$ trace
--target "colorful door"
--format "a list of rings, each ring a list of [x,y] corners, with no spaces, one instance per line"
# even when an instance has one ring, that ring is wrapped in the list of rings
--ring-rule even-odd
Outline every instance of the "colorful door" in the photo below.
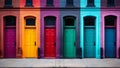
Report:
[[[36,29],[25,29],[25,40],[24,44],[25,44],[23,48],[24,52],[23,50],[23,56],[26,58],[36,58],[37,56],[37,52],[36,39]]]
[[[5,40],[4,43],[4,57],[7,58],[15,58],[16,56],[16,29],[14,28],[5,28],[4,39]]]
[[[64,29],[64,57],[69,58],[75,58],[76,56],[76,48],[75,35],[75,29]]]
[[[56,34],[55,36],[56,32],[56,29],[54,28],[46,28],[45,31],[45,55],[44,53],[45,57],[56,57]]]
[[[116,40],[115,42],[116,39],[115,34],[116,36],[115,29],[113,28],[106,28],[105,31],[105,57],[108,58],[115,58],[116,52]]]
[[[85,39],[84,42],[84,57],[87,58],[95,58],[95,51],[96,53],[95,48],[96,48],[95,45],[96,47],[95,42],[95,29],[93,28],[85,28],[85,32],[84,36],[85,34],[84,39]]]

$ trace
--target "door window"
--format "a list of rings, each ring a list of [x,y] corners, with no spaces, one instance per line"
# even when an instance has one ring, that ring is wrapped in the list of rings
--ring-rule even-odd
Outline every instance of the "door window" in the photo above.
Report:
[[[5,26],[16,26],[16,17],[12,16],[8,16],[4,17]]]
[[[56,24],[56,18],[54,17],[45,17],[45,26],[55,26]]]
[[[27,18],[26,21],[26,26],[35,26],[35,19],[33,18]]]
[[[74,19],[65,19],[65,26],[74,26]]]
[[[86,16],[88,17],[84,17],[84,25],[87,26],[95,26],[95,17],[91,16]]]
[[[116,20],[116,16],[106,16],[105,19],[105,26],[115,26]]]

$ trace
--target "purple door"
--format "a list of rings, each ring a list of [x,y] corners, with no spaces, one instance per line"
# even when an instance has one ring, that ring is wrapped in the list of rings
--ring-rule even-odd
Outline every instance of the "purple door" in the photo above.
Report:
[[[14,28],[7,28],[5,29],[4,38],[4,57],[7,58],[15,58],[16,56],[16,29]]]

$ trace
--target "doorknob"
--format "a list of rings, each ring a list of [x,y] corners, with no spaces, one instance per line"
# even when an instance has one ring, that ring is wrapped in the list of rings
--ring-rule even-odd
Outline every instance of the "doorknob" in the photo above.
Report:
[[[16,42],[14,42],[14,46],[16,46]]]
[[[54,47],[56,44],[56,42],[54,42]]]
[[[76,42],[74,42],[74,46],[76,46]]]
[[[0,57],[2,55],[2,51],[0,49]]]
[[[35,44],[36,47],[36,40],[34,44]]]
[[[116,42],[114,42],[115,47],[116,46]]]
[[[96,45],[94,41],[94,47]]]

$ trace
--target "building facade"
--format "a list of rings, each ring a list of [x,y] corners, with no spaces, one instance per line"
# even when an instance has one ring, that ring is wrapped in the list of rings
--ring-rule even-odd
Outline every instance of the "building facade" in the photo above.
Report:
[[[79,21],[80,23],[79,18],[80,18],[79,16],[80,12],[79,10],[80,6],[78,5],[80,5],[79,1],[75,0],[60,0],[60,27],[61,25],[60,30],[61,28],[60,32],[61,30],[60,35],[61,33],[60,37],[61,41],[60,45],[61,49],[61,57],[64,58],[80,58],[80,55],[81,57],[79,50],[80,50],[79,41],[80,43],[79,39],[80,41],[79,36],[79,29],[80,31],[79,26]]]
[[[39,42],[40,38],[40,8],[39,10],[40,6],[40,1],[38,0],[33,0],[35,1],[29,0],[20,0],[20,45],[22,52],[22,58],[37,58],[38,56],[38,48],[40,48],[40,40]]]
[[[120,1],[118,0],[0,0],[0,58],[98,58],[96,59],[105,58],[119,58],[120,56],[120,38],[119,34],[120,24],[119,25],[120,19]]]
[[[120,11],[120,4],[119,6],[120,2],[119,0],[105,0],[107,1],[101,0],[101,47],[103,51],[102,50],[102,55],[100,55],[104,58],[119,58],[120,56],[120,45],[119,40],[120,42],[119,32],[120,26],[119,21],[120,23],[120,17],[119,19],[120,15],[119,13]]]
[[[41,38],[40,43],[41,41],[40,50],[41,48],[40,52],[41,58],[59,58],[60,56],[60,36],[59,38],[60,32],[60,25],[59,27],[60,23],[60,17],[59,19],[60,15],[59,7],[58,9],[60,3],[59,0],[41,0],[41,6],[40,15],[41,19],[40,17],[41,23],[41,27],[40,25],[41,30],[40,32],[41,34]]]
[[[0,26],[1,24],[0,29],[1,29],[0,34],[1,32],[0,36],[1,34],[0,38],[1,36],[1,41],[0,50],[1,52],[0,57],[3,58],[3,57],[6,58],[15,58],[19,56],[18,52],[19,44],[19,28],[20,18],[19,20],[20,14],[20,10],[18,9],[19,7],[19,0],[18,1],[14,0],[7,1],[1,0],[0,5],[1,3],[0,8]]]
[[[100,17],[101,19],[100,11],[100,7],[101,3],[100,5],[100,0],[80,0],[80,8],[81,6],[80,13],[80,45],[82,49],[82,58],[100,58],[100,20],[101,22]]]

